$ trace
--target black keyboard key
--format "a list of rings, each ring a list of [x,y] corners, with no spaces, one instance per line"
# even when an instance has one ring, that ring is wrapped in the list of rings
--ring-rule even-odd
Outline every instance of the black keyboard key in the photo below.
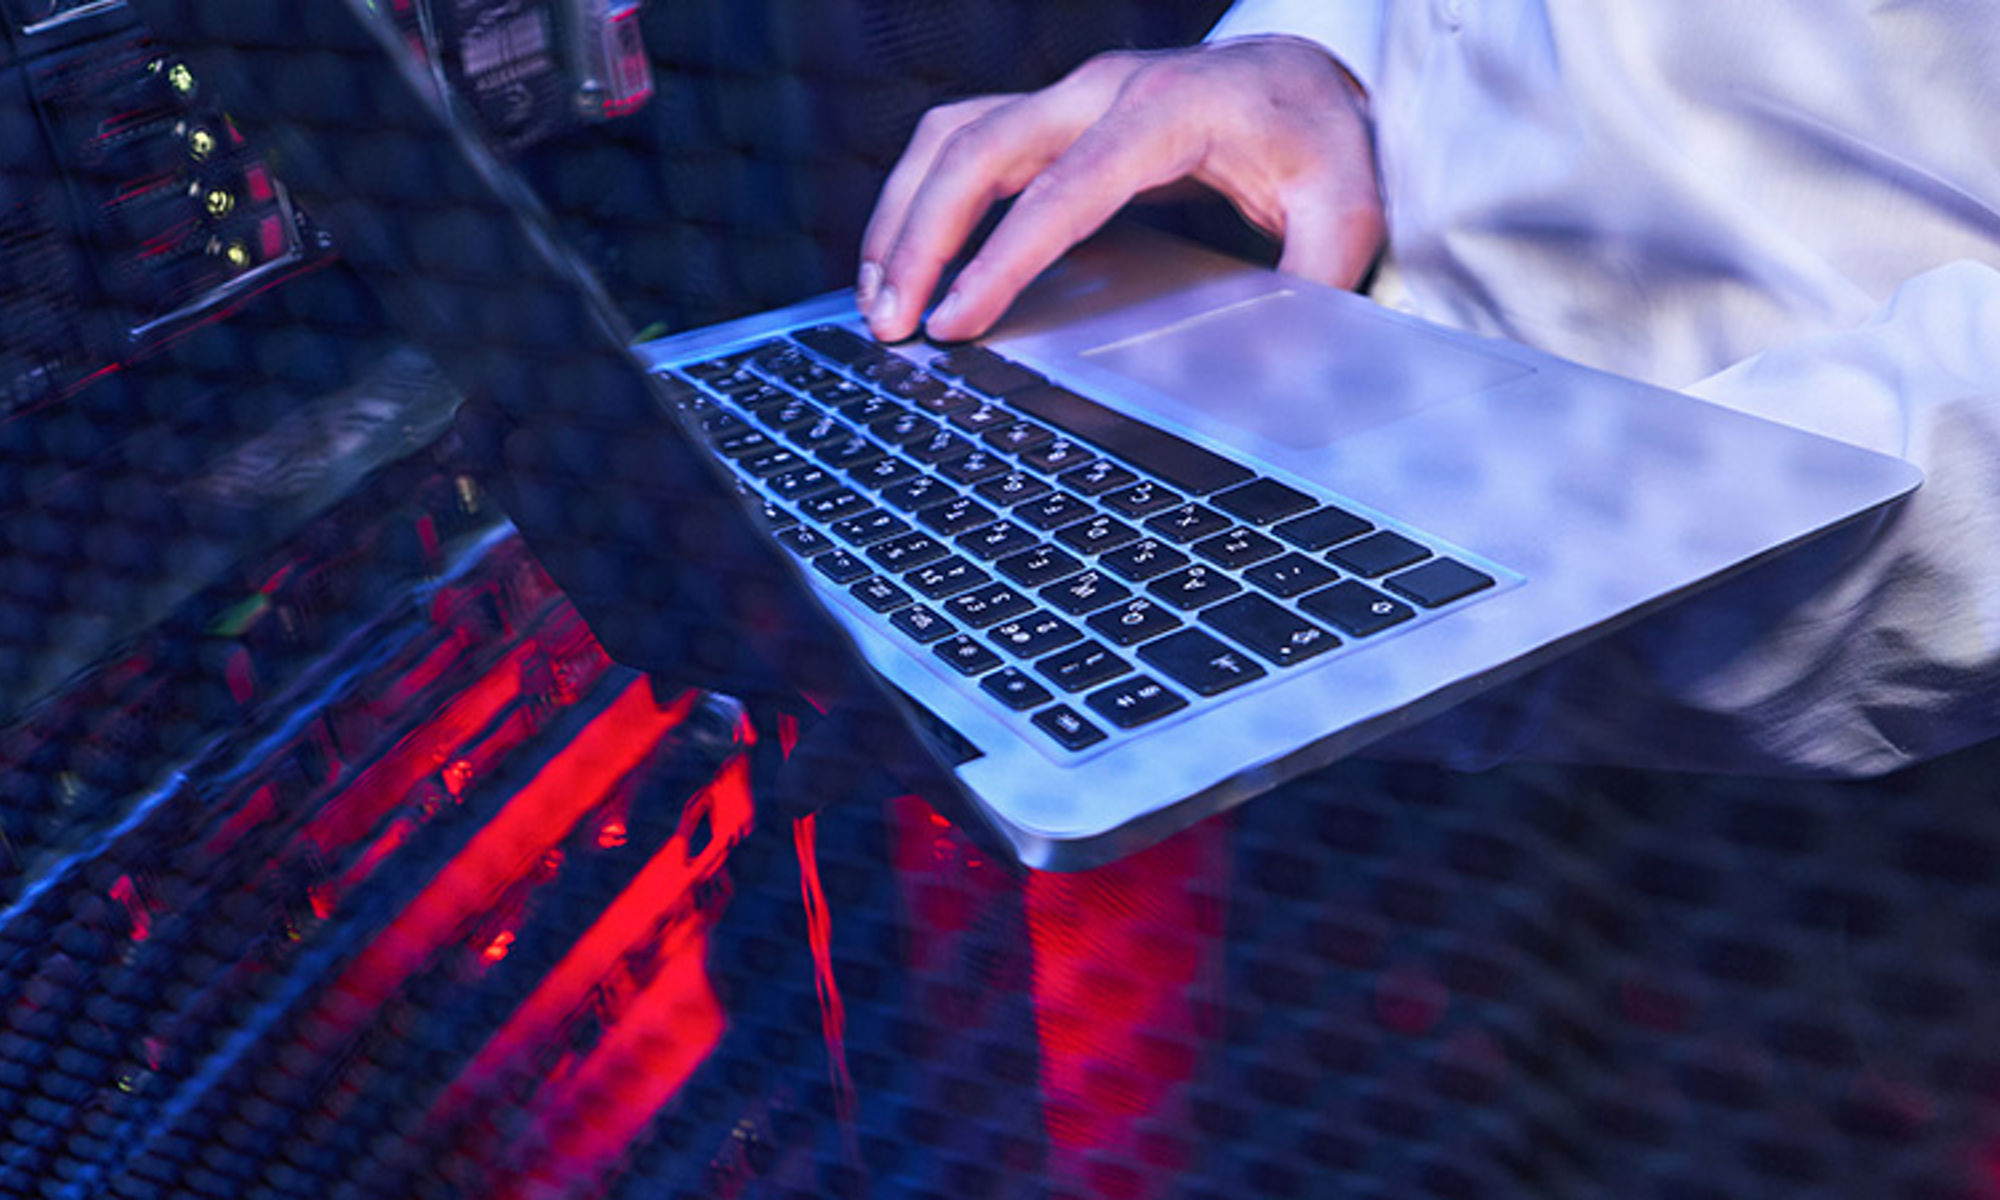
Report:
[[[1029,611],[1034,604],[1024,595],[1005,583],[992,583],[953,596],[942,605],[946,613],[968,626],[983,628]]]
[[[939,374],[961,379],[968,385],[990,395],[1001,396],[1046,382],[1043,376],[981,346],[967,345],[953,348],[932,362],[932,369]]]
[[[1323,628],[1259,595],[1249,594],[1203,609],[1198,619],[1278,666],[1295,665],[1339,645],[1339,639]]]
[[[1088,706],[1120,728],[1131,729],[1161,718],[1186,706],[1186,700],[1170,689],[1148,676],[1138,675],[1111,685],[1089,695],[1085,701]]]
[[[871,610],[879,613],[891,611],[909,603],[911,599],[909,592],[892,582],[879,576],[872,575],[853,584],[849,591]]]
[[[742,419],[730,413],[716,409],[701,417],[698,426],[703,436],[712,444],[717,444],[723,440],[751,431],[751,427]]]
[[[877,421],[885,420],[907,410],[899,402],[871,391],[865,391],[851,383],[845,383],[845,387],[852,390],[853,396],[837,404],[837,410],[842,417],[861,425],[869,425]]]
[[[1242,590],[1242,586],[1231,578],[1212,568],[1196,564],[1152,581],[1148,586],[1148,591],[1180,609],[1192,610],[1231,596]]]
[[[1331,623],[1346,633],[1358,637],[1367,636],[1414,617],[1414,610],[1407,605],[1350,580],[1308,595],[1298,601],[1299,607],[1308,613]]]
[[[880,381],[880,386],[887,392],[899,398],[923,405],[934,403],[943,399],[948,393],[946,384],[934,376],[919,369],[912,369],[905,372],[896,372]]]
[[[922,605],[912,605],[895,612],[890,619],[891,625],[910,638],[920,643],[930,643],[951,634],[955,628],[952,623],[931,609]]]
[[[906,511],[919,511],[956,497],[960,494],[947,483],[933,476],[920,475],[915,478],[883,489],[882,496],[884,501]]]
[[[1002,660],[998,654],[966,634],[957,634],[937,642],[933,647],[933,653],[962,674],[969,676],[979,675],[1001,665]]]
[[[1081,561],[1057,547],[1043,545],[1002,559],[995,564],[999,571],[1023,587],[1036,588],[1073,574],[1082,567]]]
[[[924,411],[941,415],[948,415],[974,407],[982,402],[980,398],[955,388],[947,388],[937,394],[913,399],[914,403]]]
[[[1150,536],[1100,556],[1100,564],[1128,580],[1139,582],[1147,580],[1186,565],[1190,560],[1186,554]]]
[[[817,556],[810,560],[815,569],[836,583],[849,583],[871,574],[872,570],[866,563],[842,550],[832,550]]]
[[[808,556],[829,548],[832,544],[828,538],[809,527],[798,525],[779,531],[776,535],[776,540],[797,555]]]
[[[1369,532],[1374,528],[1373,524],[1358,516],[1333,506],[1325,506],[1315,511],[1283,521],[1273,528],[1273,532],[1284,540],[1307,551],[1318,551]]]
[[[1051,385],[1024,389],[1009,395],[1009,402],[1024,413],[1095,444],[1184,491],[1201,495],[1254,478],[1252,471],[1221,456],[1178,437],[1132,419],[1060,387]]]
[[[1058,477],[1058,481],[1081,495],[1094,496],[1113,489],[1121,489],[1137,482],[1138,477],[1131,471],[1109,460],[1100,459],[1064,473]]]
[[[809,424],[791,432],[790,437],[794,444],[809,450],[817,449],[845,438],[854,436],[854,431],[833,417],[822,415]]]
[[[1198,555],[1228,569],[1239,570],[1279,554],[1283,548],[1277,541],[1258,532],[1244,527],[1238,527],[1224,533],[1214,535],[1195,544],[1191,549]]]
[[[1183,499],[1180,495],[1150,480],[1145,480],[1105,493],[1099,502],[1121,515],[1136,519],[1182,503]]]
[[[778,474],[806,464],[805,460],[790,450],[775,447],[750,454],[738,460],[740,468],[746,473],[759,478]]]
[[[919,477],[921,473],[916,467],[899,459],[884,457],[848,472],[857,484],[879,490],[908,482]]]
[[[911,457],[921,462],[933,465],[950,462],[968,455],[973,452],[973,445],[962,438],[941,430],[926,438],[906,444],[902,449]]]
[[[1015,421],[1010,424],[996,427],[985,432],[983,438],[987,444],[999,450],[1018,455],[1038,448],[1053,440],[1055,435],[1043,427],[1024,421]]]
[[[766,426],[780,433],[789,434],[827,417],[817,405],[801,397],[790,397],[783,403],[769,408],[758,415]]]
[[[839,326],[822,325],[799,330],[793,333],[793,339],[825,357],[842,365],[848,365],[877,350],[873,342]]]
[[[955,495],[944,502],[926,507],[917,513],[917,520],[928,528],[949,536],[987,524],[995,518],[995,512],[968,496]]]
[[[949,552],[946,547],[926,534],[916,532],[899,536],[877,544],[867,551],[869,557],[885,569],[894,572],[908,571],[945,557]]]
[[[1430,551],[1420,544],[1393,531],[1383,530],[1337,548],[1328,555],[1331,561],[1357,575],[1371,578],[1405,567],[1429,557]]]
[[[1293,488],[1269,479],[1257,479],[1210,498],[1215,506],[1252,524],[1263,525],[1312,509],[1316,503],[1311,497]]]
[[[825,444],[813,452],[819,461],[836,470],[850,471],[859,469],[884,457],[881,447],[866,437],[857,434]]]
[[[921,415],[905,409],[870,423],[867,430],[877,438],[891,445],[901,446],[926,439],[940,432],[936,423]]]
[[[1317,589],[1335,581],[1339,573],[1317,561],[1295,552],[1289,552],[1278,558],[1260,563],[1243,571],[1243,577],[1254,585],[1277,596],[1289,598]]]
[[[1245,652],[1234,648],[1199,630],[1187,629],[1144,644],[1137,652],[1140,658],[1191,691],[1203,696],[1212,696],[1265,676],[1267,672]]]
[[[827,523],[858,514],[872,507],[867,499],[845,487],[811,496],[798,501],[796,507],[803,517],[823,523]]]
[[[1037,658],[1082,639],[1081,633],[1066,622],[1049,613],[1031,613],[994,626],[987,631],[987,637],[995,644],[1015,655],[1024,658]]]
[[[1068,579],[1045,587],[1039,593],[1040,597],[1050,605],[1072,616],[1081,616],[1129,598],[1131,590],[1100,571],[1084,571]]]
[[[1137,530],[1109,516],[1099,515],[1087,521],[1071,524],[1059,530],[1055,535],[1058,540],[1082,553],[1099,553],[1111,550],[1139,539],[1140,535]]]
[[[1010,522],[1000,521],[958,536],[957,540],[960,547],[986,560],[995,560],[1013,555],[1032,548],[1040,544],[1036,537]]]
[[[1031,720],[1033,724],[1051,737],[1062,747],[1071,751],[1080,751],[1104,740],[1106,735],[1086,718],[1066,705],[1058,705],[1036,714]]]
[[[713,443],[715,450],[724,456],[738,458],[772,449],[776,444],[769,436],[758,430],[750,429],[746,426],[742,431],[718,437]]]
[[[944,463],[939,468],[939,473],[958,483],[969,486],[1009,472],[1011,466],[998,455],[986,450],[976,450],[971,453]]]
[[[680,368],[685,373],[699,380],[712,383],[741,371],[741,356],[733,354],[686,365]]]
[[[976,493],[990,502],[1003,505],[1015,505],[1046,495],[1052,490],[1049,484],[1033,475],[1017,470],[1001,476],[997,476],[978,485],[975,489]]]
[[[1090,628],[1121,646],[1133,645],[1180,627],[1182,621],[1162,604],[1144,597],[1138,597],[1092,615],[1087,621]]]
[[[1161,512],[1146,521],[1146,528],[1162,535],[1177,543],[1185,544],[1228,529],[1234,524],[1227,518],[1201,505],[1191,503]]]
[[[1065,691],[1076,692],[1113,679],[1128,672],[1131,668],[1121,657],[1094,640],[1086,640],[1039,660],[1035,665],[1037,670]]]
[[[1050,691],[1017,667],[1008,667],[983,677],[979,686],[1014,711],[1022,711],[1042,705],[1053,698]]]
[[[1082,465],[1095,459],[1097,455],[1091,448],[1070,438],[1058,437],[1021,453],[1022,461],[1044,472],[1054,473]]]
[[[844,414],[849,414],[848,406],[864,399],[875,398],[876,394],[849,380],[843,379],[831,379],[810,386],[807,391],[810,396],[821,403],[836,407]],[[883,397],[884,404],[892,403]]]
[[[907,572],[903,578],[913,588],[927,598],[937,600],[991,582],[991,576],[961,556],[953,555]]]
[[[1494,585],[1494,578],[1450,558],[1437,558],[1384,581],[1387,588],[1428,608],[1439,607]]]
[[[1000,405],[989,402],[983,402],[954,413],[948,418],[951,424],[971,434],[980,435],[1018,422],[1018,416]]]
[[[755,387],[731,392],[732,398],[742,407],[759,416],[797,400],[791,393],[759,380]]]
[[[886,386],[922,373],[918,367],[908,359],[878,349],[874,354],[860,356],[851,364],[856,375],[878,386]]]
[[[781,497],[795,499],[827,491],[839,486],[839,479],[831,473],[817,466],[806,466],[772,476],[765,484]]]
[[[855,546],[865,546],[908,531],[910,527],[907,523],[886,510],[871,509],[866,512],[838,520],[830,526],[831,532],[843,541]]]
[[[761,514],[767,528],[774,531],[785,529],[797,524],[797,518],[784,509],[767,501],[760,501]]]
[[[1045,531],[1059,528],[1094,515],[1094,509],[1086,503],[1064,492],[1053,492],[1047,496],[1018,506],[1015,510],[1015,516],[1032,527]]]

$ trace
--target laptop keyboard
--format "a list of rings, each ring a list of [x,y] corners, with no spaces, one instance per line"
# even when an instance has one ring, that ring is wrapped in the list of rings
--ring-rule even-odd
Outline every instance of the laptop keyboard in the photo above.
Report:
[[[838,325],[819,325],[667,372],[673,399],[758,501],[777,540],[818,574],[843,588],[915,652],[926,653],[1060,756],[1092,751],[1190,706],[1224,702],[1233,691],[1492,590],[1496,578],[1408,528],[1391,529],[1207,449],[1103,407],[982,346],[951,347],[925,366]]]

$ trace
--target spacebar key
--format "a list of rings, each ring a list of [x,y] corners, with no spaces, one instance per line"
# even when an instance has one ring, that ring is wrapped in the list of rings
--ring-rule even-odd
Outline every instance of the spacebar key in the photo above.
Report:
[[[1192,494],[1205,494],[1252,479],[1255,474],[1243,466],[1181,438],[1137,421],[1066,389],[1051,384],[1011,393],[1006,399],[1011,406],[1096,445]]]

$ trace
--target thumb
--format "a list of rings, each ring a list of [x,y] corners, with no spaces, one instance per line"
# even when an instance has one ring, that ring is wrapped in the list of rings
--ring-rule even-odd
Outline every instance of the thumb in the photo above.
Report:
[[[1364,278],[1383,247],[1386,230],[1381,208],[1372,202],[1342,204],[1301,199],[1287,208],[1278,270],[1308,280],[1342,288],[1352,288]]]

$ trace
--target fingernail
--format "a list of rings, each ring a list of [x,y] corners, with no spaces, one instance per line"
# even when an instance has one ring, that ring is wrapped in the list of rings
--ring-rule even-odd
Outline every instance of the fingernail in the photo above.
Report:
[[[870,311],[882,278],[882,268],[874,261],[864,261],[859,268],[856,288],[857,296],[857,306],[864,312]]]
[[[941,325],[948,325],[962,307],[960,293],[954,289],[950,291],[933,311],[927,321],[929,327],[935,329]]]
[[[878,333],[894,328],[900,305],[900,298],[897,288],[893,285],[880,286],[879,292],[868,310],[868,320]]]

